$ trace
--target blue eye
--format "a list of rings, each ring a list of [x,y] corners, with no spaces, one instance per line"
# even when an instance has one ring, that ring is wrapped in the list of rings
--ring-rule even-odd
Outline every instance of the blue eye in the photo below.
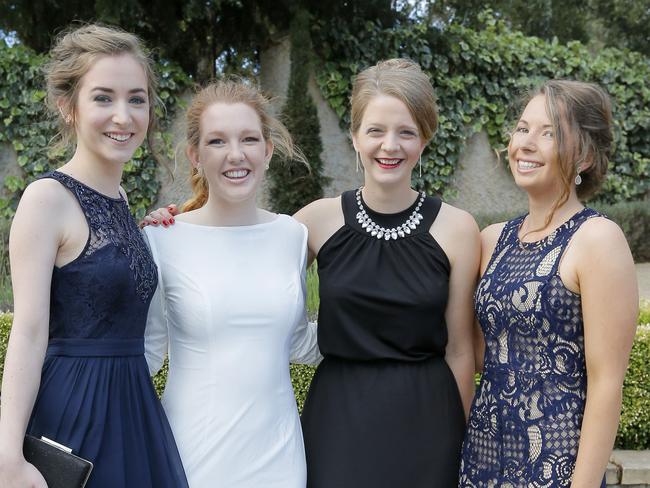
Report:
[[[546,137],[553,138],[554,136],[553,131],[549,130],[545,130],[542,135]]]
[[[244,137],[244,142],[251,143],[256,143],[260,141],[260,139],[256,137],[252,136],[250,136],[245,138]]]
[[[220,145],[224,144],[224,143],[223,139],[217,138],[215,138],[208,141],[208,145]]]
[[[111,101],[111,99],[109,96],[105,95],[96,95],[93,100],[100,103],[107,103]]]
[[[147,99],[146,101],[143,97],[135,96],[137,97],[133,97],[128,101],[131,103],[138,105],[147,103]]]

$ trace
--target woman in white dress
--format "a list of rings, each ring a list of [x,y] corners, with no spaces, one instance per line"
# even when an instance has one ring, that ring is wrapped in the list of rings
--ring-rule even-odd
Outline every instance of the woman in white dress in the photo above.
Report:
[[[302,434],[289,374],[289,362],[314,363],[320,359],[314,326],[307,323],[305,313],[305,272],[307,256],[307,229],[289,216],[271,213],[256,206],[257,192],[274,149],[293,159],[300,158],[285,127],[269,114],[268,102],[255,87],[236,81],[221,81],[205,87],[193,99],[187,113],[187,153],[191,163],[193,196],[172,228],[148,227],[144,231],[159,269],[159,287],[150,309],[146,334],[146,356],[152,374],[158,371],[169,353],[169,372],[163,400],[191,488],[305,488],[306,472]]]

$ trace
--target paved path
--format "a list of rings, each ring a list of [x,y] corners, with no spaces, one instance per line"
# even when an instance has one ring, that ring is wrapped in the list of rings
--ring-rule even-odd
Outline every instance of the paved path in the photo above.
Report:
[[[650,301],[650,262],[646,263],[642,263],[636,264],[637,276],[639,287],[639,294],[641,299]]]

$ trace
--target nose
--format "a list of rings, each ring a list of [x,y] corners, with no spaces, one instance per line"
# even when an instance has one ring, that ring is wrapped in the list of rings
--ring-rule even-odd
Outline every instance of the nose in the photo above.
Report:
[[[386,134],[382,142],[382,148],[385,152],[389,153],[394,152],[399,150],[399,143],[396,136],[391,133],[386,133]]]
[[[230,150],[228,152],[228,161],[232,163],[240,162],[244,159],[244,155],[242,150],[239,144],[235,143],[230,146]]]
[[[532,132],[534,131],[529,131],[528,133],[524,134],[521,140],[521,148],[525,150],[532,151],[536,150],[536,135]]]
[[[123,102],[115,103],[115,109],[113,115],[113,122],[119,125],[128,125],[132,120],[130,109],[127,103]]]

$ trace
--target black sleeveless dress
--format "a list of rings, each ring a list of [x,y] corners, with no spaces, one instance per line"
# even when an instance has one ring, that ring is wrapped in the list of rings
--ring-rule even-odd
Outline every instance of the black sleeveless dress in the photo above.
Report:
[[[144,331],[149,305],[157,285],[157,271],[151,255],[124,199],[107,197],[63,173],[56,171],[43,176],[58,181],[75,196],[86,218],[90,233],[85,248],[77,258],[62,267],[55,267],[52,276],[49,333],[49,342],[42,371],[40,387],[27,431],[36,437],[45,436],[71,448],[74,453],[91,461],[95,465],[86,488],[188,488],[187,481],[168,421],[154,390],[144,355]]]
[[[345,223],[322,247],[318,256],[320,299],[318,342],[324,358],[315,375],[306,400],[302,418],[307,461],[308,488],[452,488],[457,486],[460,455],[465,426],[462,404],[454,377],[444,359],[447,336],[444,314],[447,303],[450,266],[445,253],[429,232],[441,206],[440,199],[427,197],[420,210],[424,220],[411,234],[396,240],[377,239],[365,231],[355,217],[359,209],[353,191],[343,193],[341,199]],[[383,227],[392,227],[405,223],[418,201],[398,214],[380,214],[364,207],[372,220]]]

